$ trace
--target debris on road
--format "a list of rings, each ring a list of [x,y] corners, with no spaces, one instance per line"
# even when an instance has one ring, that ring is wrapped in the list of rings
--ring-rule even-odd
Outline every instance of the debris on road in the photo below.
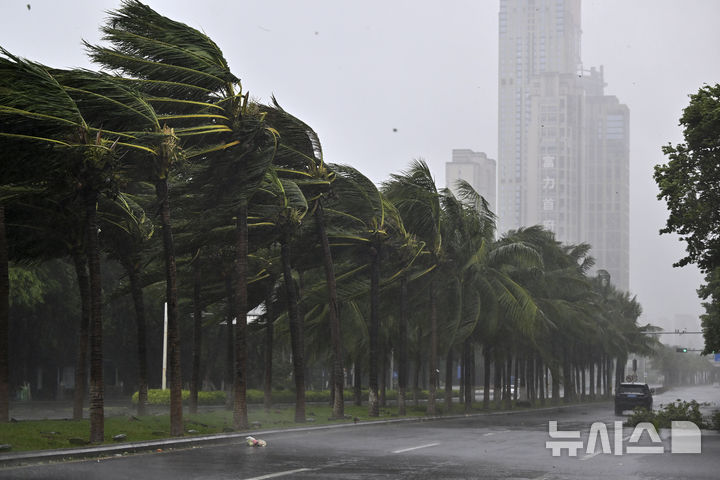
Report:
[[[255,447],[263,447],[267,446],[267,442],[263,440],[254,438],[255,437],[249,436],[245,438],[248,445],[248,446]]]

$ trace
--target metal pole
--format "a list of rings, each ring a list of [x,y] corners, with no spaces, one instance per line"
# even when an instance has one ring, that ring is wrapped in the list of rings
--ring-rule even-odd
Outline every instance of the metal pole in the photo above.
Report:
[[[167,350],[168,328],[168,318],[167,301],[164,304],[164,325],[163,344],[162,379],[162,390],[166,390],[166,383],[167,361]]]

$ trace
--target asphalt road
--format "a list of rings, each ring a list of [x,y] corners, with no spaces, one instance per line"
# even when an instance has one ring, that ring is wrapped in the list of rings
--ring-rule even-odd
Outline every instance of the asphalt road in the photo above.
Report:
[[[611,403],[518,413],[486,415],[422,422],[403,422],[375,425],[361,424],[332,429],[273,433],[261,437],[269,443],[266,448],[253,448],[240,441],[229,444],[37,466],[7,468],[0,470],[0,478],[27,479],[147,479],[159,480],[206,479],[236,479],[257,480],[275,478],[327,479],[394,478],[430,479],[642,479],[717,479],[720,466],[720,435],[714,432],[704,432],[701,439],[701,454],[672,453],[670,432],[661,431],[661,443],[654,442],[647,431],[638,442],[632,442],[633,429],[625,428],[615,437],[615,422],[625,419],[614,415]],[[655,396],[656,406],[679,398],[718,402],[720,387],[699,387]],[[589,433],[594,422],[602,422],[607,430],[609,451],[603,453],[601,434],[593,451],[587,451]],[[567,449],[557,451],[561,456],[553,456],[553,449],[545,445],[559,441],[581,442],[576,456],[570,456]],[[559,434],[580,431],[580,439],[562,440],[549,435],[549,421],[556,421]],[[633,453],[627,448],[636,446],[662,447],[662,453]],[[623,445],[618,455],[617,440]]]

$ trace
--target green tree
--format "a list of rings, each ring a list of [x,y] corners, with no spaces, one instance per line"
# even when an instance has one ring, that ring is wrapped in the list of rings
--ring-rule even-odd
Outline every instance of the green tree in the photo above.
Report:
[[[431,415],[436,415],[436,391],[438,384],[438,326],[437,293],[439,285],[438,270],[444,254],[441,223],[442,215],[441,194],[437,187],[427,164],[424,160],[415,160],[404,173],[391,175],[391,180],[383,186],[389,200],[396,206],[408,231],[424,242],[429,255],[427,260],[430,266],[428,290],[429,302],[429,310],[428,314],[430,327],[429,363],[430,381],[427,413]]]
[[[654,177],[660,191],[658,199],[665,200],[669,213],[666,225],[659,233],[677,233],[686,244],[687,255],[673,265],[677,267],[694,263],[708,276],[713,275],[713,271],[720,267],[720,197],[720,152],[720,84],[702,86],[697,93],[690,96],[690,103],[683,111],[680,121],[685,141],[676,145],[669,144],[663,147],[663,152],[669,159],[666,164],[655,166]],[[705,353],[720,350],[720,323],[717,319],[717,308],[713,306],[720,300],[714,293],[715,288],[702,288],[702,298],[712,297],[702,321],[705,340]]]
[[[246,398],[247,324],[239,319],[245,318],[248,310],[247,283],[247,265],[248,242],[247,219],[248,206],[274,156],[275,135],[264,123],[264,116],[241,88],[239,79],[231,72],[220,48],[205,33],[163,16],[137,0],[125,0],[120,9],[112,13],[102,30],[111,48],[87,45],[93,60],[109,69],[126,75],[128,81],[141,91],[156,109],[164,123],[163,130],[167,134],[148,170],[149,179],[155,184],[160,207],[167,276],[168,323],[171,382],[171,434],[182,435],[181,375],[175,256],[168,197],[168,180],[178,157],[176,134],[185,142],[185,157],[213,165],[211,170],[206,170],[206,175],[213,175],[212,183],[226,208],[226,221],[235,226],[235,283],[233,304],[238,321],[235,332],[234,424],[237,429],[248,426]]]

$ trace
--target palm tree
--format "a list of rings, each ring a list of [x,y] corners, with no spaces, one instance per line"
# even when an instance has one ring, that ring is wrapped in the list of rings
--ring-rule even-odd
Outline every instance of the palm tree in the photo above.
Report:
[[[5,423],[9,421],[9,336],[9,289],[8,252],[5,223],[5,209],[3,203],[0,201],[0,422]]]
[[[318,242],[321,248],[327,288],[328,318],[332,356],[331,372],[332,382],[331,392],[334,418],[344,418],[344,377],[342,347],[335,268],[328,238],[324,203],[331,190],[335,174],[333,170],[326,165],[323,159],[321,143],[316,132],[304,122],[283,110],[273,97],[273,108],[268,107],[268,121],[278,132],[280,137],[277,154],[274,161],[279,175],[292,179],[302,190],[314,214]]]
[[[423,241],[429,254],[427,261],[431,268],[427,292],[429,297],[430,349],[429,361],[430,381],[427,414],[436,415],[436,390],[438,382],[438,330],[437,307],[437,268],[442,260],[443,253],[441,222],[441,195],[437,188],[427,163],[421,159],[412,162],[409,169],[400,174],[393,174],[390,181],[384,184],[383,189],[388,198],[397,208],[408,231]]]
[[[142,276],[143,272],[144,260],[143,250],[147,249],[149,241],[153,237],[154,227],[142,208],[128,195],[120,195],[112,202],[104,202],[103,209],[101,235],[101,242],[109,252],[109,256],[116,259],[121,264],[127,275],[135,313],[137,338],[138,380],[138,415],[145,415],[148,398],[147,332]]]
[[[354,256],[364,270],[369,270],[369,286],[366,291],[369,295],[369,324],[368,328],[369,350],[369,416],[379,416],[378,374],[380,321],[381,270],[385,257],[384,250],[390,248],[392,240],[403,237],[404,231],[399,215],[374,184],[357,170],[347,165],[331,165],[332,170],[337,174],[333,184],[333,192],[337,200],[329,205],[327,210],[331,225],[327,236],[336,244],[354,252]]]
[[[159,202],[166,260],[169,341],[171,361],[171,434],[182,435],[182,416],[175,258],[168,199],[168,179],[177,158],[176,134],[186,142],[186,158],[197,158],[213,167],[206,175],[213,175],[213,184],[222,189],[215,194],[226,194],[222,201],[228,208],[228,222],[234,217],[235,235],[235,317],[239,320],[235,329],[234,422],[236,428],[247,428],[246,383],[246,324],[242,320],[248,311],[247,286],[247,255],[248,251],[247,216],[248,203],[258,187],[274,155],[275,135],[264,125],[264,116],[242,91],[239,80],[230,70],[221,50],[206,34],[163,16],[136,0],[125,0],[119,10],[112,12],[102,31],[113,48],[87,45],[92,59],[107,68],[127,75],[127,80],[137,87],[156,108],[165,124],[166,140],[154,162],[149,165],[149,178],[155,183]]]
[[[0,59],[0,80],[3,84],[0,111],[4,117],[14,119],[0,133],[6,139],[52,147],[50,151],[44,151],[46,172],[60,172],[59,176],[45,187],[69,198],[77,198],[84,215],[85,236],[90,291],[91,355],[90,415],[91,423],[90,441],[103,442],[104,397],[102,378],[102,339],[100,249],[98,239],[97,204],[101,193],[114,190],[117,165],[116,149],[150,151],[138,142],[136,136],[120,131],[132,122],[134,127],[142,128],[154,119],[154,112],[140,97],[108,76],[77,70],[70,71],[52,70],[35,63],[20,59],[3,50],[4,58]],[[12,148],[14,158],[7,163],[26,160],[34,164],[37,150]],[[105,135],[114,136],[114,140],[105,139]]]

